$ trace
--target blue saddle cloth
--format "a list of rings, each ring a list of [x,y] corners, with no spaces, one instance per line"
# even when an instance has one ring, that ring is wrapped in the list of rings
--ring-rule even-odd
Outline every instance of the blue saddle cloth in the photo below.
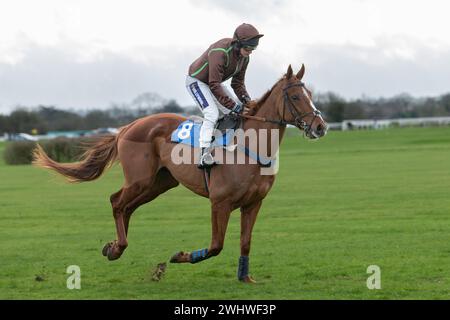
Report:
[[[202,124],[191,120],[184,120],[171,135],[171,142],[179,143],[188,145],[194,147],[199,147],[199,143],[200,129]],[[271,167],[275,161],[268,158],[263,157],[243,146],[237,145],[238,149],[243,152],[249,157],[257,161],[261,166],[266,167]],[[229,145],[233,140],[234,132],[233,130],[227,130],[225,134],[216,135],[214,140],[211,145],[214,147],[225,147]]]
[[[186,120],[179,125],[176,130],[174,130],[171,136],[171,141],[188,145],[195,147],[199,147],[199,140],[201,123],[195,122],[191,120]],[[216,135],[214,141],[212,142],[212,146],[226,146],[232,141],[233,135],[233,130],[229,130],[224,134],[220,135]]]

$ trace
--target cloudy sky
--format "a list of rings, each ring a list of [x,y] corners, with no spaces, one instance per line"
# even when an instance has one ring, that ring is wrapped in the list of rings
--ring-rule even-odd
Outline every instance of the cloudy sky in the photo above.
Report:
[[[128,103],[142,92],[154,92],[165,98],[174,98],[183,106],[194,105],[184,86],[185,75],[189,66],[212,42],[225,37],[231,37],[236,27],[243,22],[254,24],[264,35],[259,47],[252,55],[247,77],[247,86],[251,95],[256,98],[262,95],[285,71],[290,63],[297,71],[304,62],[307,70],[304,79],[309,87],[318,92],[333,91],[347,98],[389,96],[407,92],[415,96],[438,95],[450,91],[450,35],[449,2],[436,0],[306,0],[169,0],[161,1],[137,0],[22,0],[6,1],[0,0],[0,113],[7,113],[17,105],[51,104],[63,108],[106,108],[112,103]]]

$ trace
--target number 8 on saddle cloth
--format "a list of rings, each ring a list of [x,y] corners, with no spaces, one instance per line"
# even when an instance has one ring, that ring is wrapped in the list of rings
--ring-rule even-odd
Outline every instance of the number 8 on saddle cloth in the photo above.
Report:
[[[201,128],[202,123],[197,120],[202,118],[198,118],[194,119],[189,119],[183,122],[172,132],[171,139],[172,142],[185,144],[194,147],[199,147],[200,128]],[[216,125],[212,143],[212,147],[219,146],[227,146],[233,141],[234,131],[237,127],[239,123],[234,117],[230,116],[221,117]]]

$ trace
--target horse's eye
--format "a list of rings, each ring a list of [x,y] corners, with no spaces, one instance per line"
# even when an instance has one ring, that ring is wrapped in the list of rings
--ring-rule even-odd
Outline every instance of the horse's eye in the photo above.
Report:
[[[299,96],[298,95],[294,95],[290,98],[292,98],[292,100],[297,100],[295,101],[299,100]]]

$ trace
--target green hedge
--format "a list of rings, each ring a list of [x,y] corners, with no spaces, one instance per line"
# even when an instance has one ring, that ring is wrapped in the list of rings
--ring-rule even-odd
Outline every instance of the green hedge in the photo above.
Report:
[[[79,139],[57,138],[57,139],[41,141],[38,142],[43,148],[50,158],[58,162],[70,162],[77,161],[79,156],[81,155],[83,151],[81,145],[87,141],[87,139]],[[32,152],[36,145],[36,142],[20,141],[12,142],[7,143],[3,155],[6,164],[14,165],[25,164],[31,164],[32,160]]]
[[[32,142],[20,141],[18,142],[13,142],[7,143],[3,154],[4,160],[6,164],[14,165],[25,164],[30,164],[32,160],[32,155],[31,153],[36,143]]]

